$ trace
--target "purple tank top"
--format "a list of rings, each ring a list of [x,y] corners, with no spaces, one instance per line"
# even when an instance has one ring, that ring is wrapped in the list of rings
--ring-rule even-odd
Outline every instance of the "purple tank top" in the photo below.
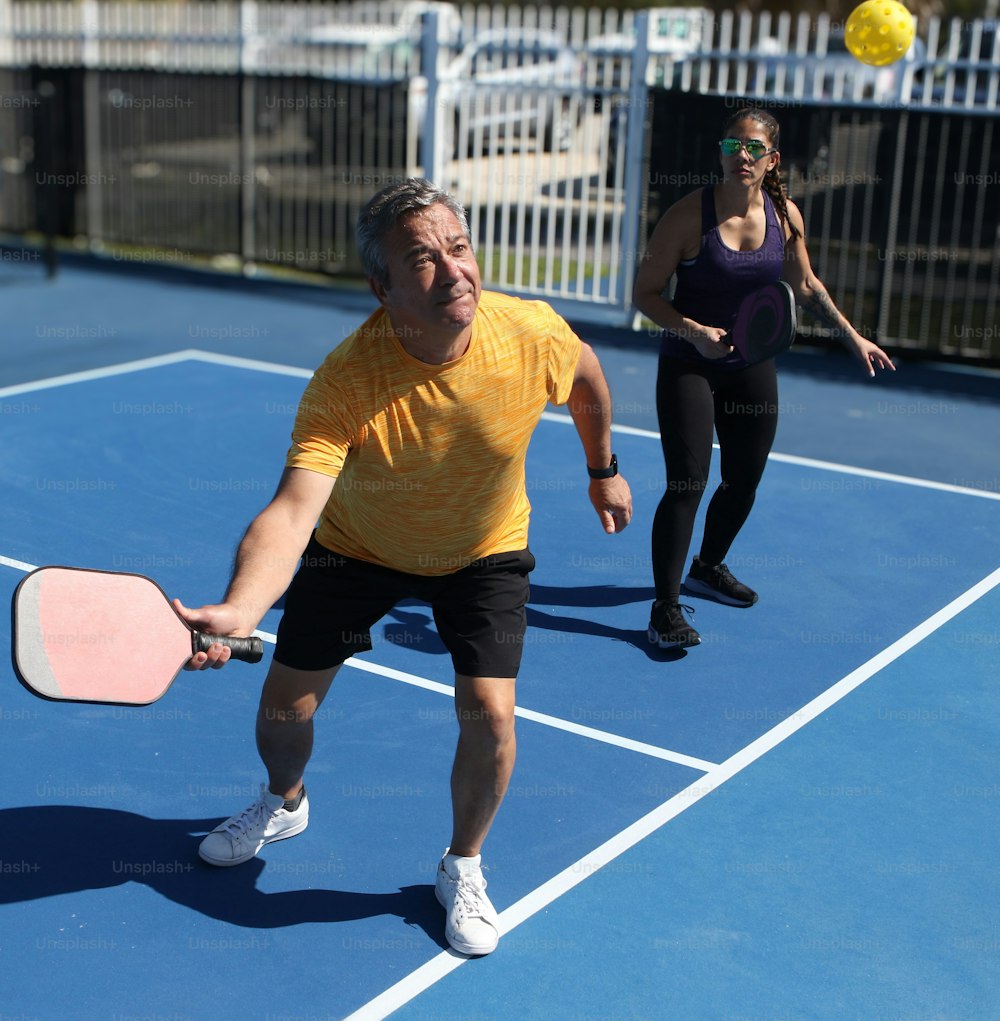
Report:
[[[735,251],[724,244],[718,230],[713,186],[702,189],[702,230],[701,249],[694,259],[682,261],[676,269],[677,282],[672,305],[683,315],[704,325],[729,328],[735,320],[741,300],[755,290],[780,279],[784,263],[784,234],[771,198],[763,192],[766,225],[765,238],[760,248],[750,251]],[[746,364],[735,352],[723,359],[711,360],[701,356],[691,343],[667,330],[663,330],[660,353],[670,356],[703,361],[725,368],[740,368]]]

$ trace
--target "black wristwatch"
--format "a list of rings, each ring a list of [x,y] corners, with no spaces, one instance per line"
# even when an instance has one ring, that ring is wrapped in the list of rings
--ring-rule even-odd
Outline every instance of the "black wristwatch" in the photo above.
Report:
[[[617,476],[619,472],[616,454],[612,454],[610,465],[606,468],[601,469],[587,468],[588,474],[592,479],[609,479]]]

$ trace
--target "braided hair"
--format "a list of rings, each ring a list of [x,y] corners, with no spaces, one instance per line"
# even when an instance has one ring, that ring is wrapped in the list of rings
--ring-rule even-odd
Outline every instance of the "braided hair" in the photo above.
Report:
[[[772,200],[781,221],[789,227],[792,242],[802,233],[790,222],[787,209],[787,194],[779,164],[767,171],[763,181],[763,188]],[[736,122],[747,119],[757,122],[764,128],[774,148],[779,148],[780,136],[780,127],[776,119],[768,111],[755,107],[745,107],[738,110],[725,120],[723,127],[724,136]]]

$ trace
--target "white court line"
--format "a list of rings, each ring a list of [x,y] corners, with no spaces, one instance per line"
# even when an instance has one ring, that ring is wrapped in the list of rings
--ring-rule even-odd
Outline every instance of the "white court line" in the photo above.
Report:
[[[197,349],[186,349],[171,353],[43,379],[0,388],[0,398],[83,382],[91,381],[144,370],[172,365],[187,361],[197,361],[307,379],[313,375],[313,370],[258,360],[205,352]]]
[[[592,728],[556,717],[520,707],[515,707],[515,715],[549,727],[651,757],[681,765],[705,773],[718,768],[718,764],[681,753]],[[345,665],[453,698],[455,690],[451,686],[392,668],[350,657]],[[0,555],[0,566],[7,566],[26,572],[36,569],[33,565]],[[257,629],[252,634],[271,644],[276,642],[276,634]]]
[[[1000,501],[1000,493],[885,472],[799,456],[772,452],[768,456],[768,460],[828,471],[875,479],[888,482]],[[612,431],[628,435],[640,436],[660,440],[660,432],[615,424],[611,424]],[[543,412],[542,419],[556,423],[573,425],[572,418],[566,415],[552,412]],[[718,450],[718,444],[713,442],[713,448]]]
[[[633,435],[660,440],[660,433],[656,431],[614,423],[611,427],[613,431],[628,435]],[[545,411],[540,417],[544,420],[559,424],[572,425],[574,420],[569,416],[561,413]]]
[[[257,371],[308,379],[314,374],[314,370],[291,366],[254,359],[226,355],[192,349],[186,353],[191,360]]]
[[[984,490],[927,480],[818,460],[805,457],[778,453],[769,455],[769,459],[785,463],[827,471],[835,471],[895,483],[993,500],[1000,500],[1000,492]]]
[[[543,713],[517,706],[514,715],[556,729],[659,759],[688,767],[704,773],[717,769],[719,764],[582,725]],[[451,686],[392,668],[351,657],[345,661],[345,665],[367,672],[379,675],[453,698],[455,689]],[[277,637],[271,633],[258,630],[253,634],[273,644]]]
[[[788,717],[683,790],[500,913],[501,932],[505,934],[543,909],[587,878],[724,784],[820,715],[1000,584],[999,567],[988,576],[818,696],[792,716]],[[448,950],[437,955],[350,1015],[344,1021],[381,1021],[470,959]]]
[[[517,707],[514,715],[580,736],[607,743],[626,749],[705,772],[718,768],[717,764],[698,758],[623,737],[531,710]]]
[[[36,569],[36,565],[29,564],[25,562],[4,556],[0,556],[0,566],[10,567],[27,573]]]
[[[178,363],[184,361],[190,360],[192,351],[179,351],[173,353],[67,374],[0,388],[0,398],[81,382],[85,382]]]
[[[196,349],[186,349],[173,353],[40,380],[0,389],[0,398],[80,382],[103,378],[177,363],[189,360],[307,379],[313,375],[313,370],[283,364],[214,353]],[[767,459],[827,471],[832,471],[900,484],[1000,501],[1000,493],[867,469],[831,462],[771,452]],[[660,440],[660,432],[613,423],[611,429],[617,433]],[[572,426],[573,420],[569,415],[546,411],[541,414],[542,420]]]

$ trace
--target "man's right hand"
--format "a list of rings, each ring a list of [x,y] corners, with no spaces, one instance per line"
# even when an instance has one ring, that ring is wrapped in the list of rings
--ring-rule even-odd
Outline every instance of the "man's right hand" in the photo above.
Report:
[[[235,607],[229,604],[220,604],[208,605],[193,609],[185,607],[178,599],[173,599],[173,606],[181,617],[196,630],[212,635],[235,636],[248,634],[253,628],[246,630]],[[196,652],[185,665],[184,669],[188,670],[219,669],[231,658],[231,649],[216,643],[206,652]]]
[[[179,615],[197,630],[213,635],[247,637],[289,585],[317,520],[332,491],[335,478],[308,469],[286,468],[274,497],[249,526],[237,550],[235,571],[226,591],[225,602],[190,609],[175,599],[173,603]],[[230,659],[230,650],[219,645],[193,655],[185,669],[198,670],[222,667]]]

